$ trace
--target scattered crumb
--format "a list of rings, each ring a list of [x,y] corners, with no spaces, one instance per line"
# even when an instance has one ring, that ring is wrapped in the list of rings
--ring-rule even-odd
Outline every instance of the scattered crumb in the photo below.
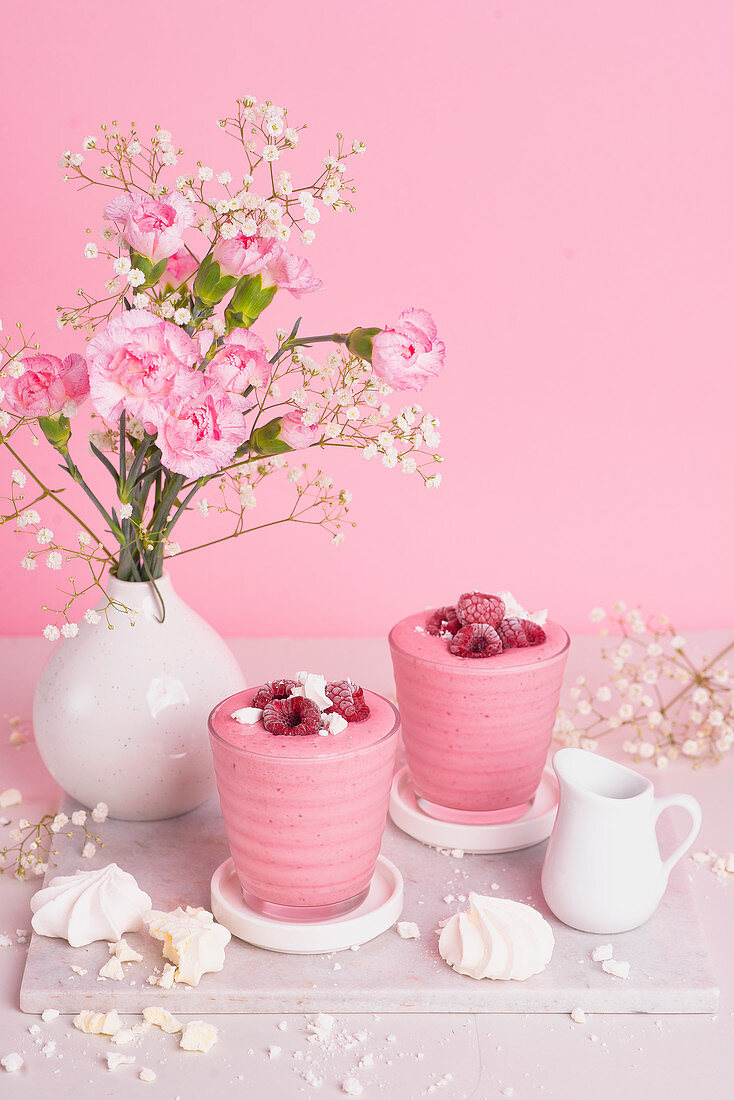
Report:
[[[336,962],[334,964],[333,971],[338,971],[342,969],[342,965],[340,963]]]
[[[12,938],[5,934],[0,934],[0,947],[11,947],[13,944]]]
[[[19,1071],[24,1064],[24,1060],[17,1052],[13,1052],[0,1059],[0,1063],[6,1072],[13,1073]]]
[[[58,1010],[49,1008],[44,1010],[41,1015],[41,1019],[44,1023],[48,1023],[58,1018],[60,1014]]]
[[[591,960],[597,962],[603,962],[612,959],[613,953],[613,945],[610,943],[607,944],[599,945],[594,948],[591,953]]]
[[[455,848],[450,850],[451,857],[459,859],[463,858],[465,854],[464,850],[459,848]]]
[[[56,1042],[50,1039],[41,1049],[41,1054],[48,1058],[54,1054],[56,1050]]]
[[[571,1011],[570,1016],[574,1023],[579,1024],[585,1024],[587,1021],[587,1017],[586,1013],[583,1009],[579,1008],[575,1008]]]
[[[108,979],[118,981],[123,979],[124,973],[120,959],[116,955],[112,955],[106,963],[101,968],[99,972],[99,978]]]
[[[125,1045],[134,1040],[136,1036],[135,1031],[129,1027],[123,1027],[111,1037],[111,1041],[116,1045]]]
[[[415,922],[403,921],[397,922],[396,929],[399,936],[404,939],[416,939],[420,938],[420,930],[418,926]]]
[[[452,894],[446,894],[443,899],[444,903],[449,904],[451,904],[455,899],[454,895]]]
[[[74,973],[80,976],[86,975],[88,971],[80,966],[72,964],[70,968]]]
[[[143,1011],[143,1017],[146,1023],[157,1027],[167,1034],[174,1034],[182,1031],[183,1025],[166,1008],[159,1006],[148,1006]]]
[[[41,1030],[40,1026],[34,1023],[35,1024],[30,1025],[28,1029],[28,1033],[34,1036],[39,1034]]]
[[[499,888],[500,888],[498,883],[492,883],[490,888],[494,891],[499,890]]]
[[[373,1066],[374,1062],[374,1057],[372,1053],[368,1052],[361,1059],[359,1063],[360,1068],[369,1068]]]
[[[143,1067],[139,1074],[139,1078],[142,1082],[149,1083],[154,1083],[157,1079],[157,1075],[152,1069]]]
[[[342,1084],[342,1092],[349,1096],[360,1096],[363,1092],[363,1087],[359,1081],[354,1077],[347,1077]]]
[[[610,958],[602,962],[602,970],[607,973],[615,977],[623,979],[628,979],[630,974],[630,963],[615,960]]]
[[[116,1010],[106,1013],[101,1013],[88,1010],[79,1013],[73,1020],[74,1027],[86,1034],[101,1034],[109,1036],[115,1035],[122,1027],[122,1023]]]
[[[108,1070],[112,1071],[124,1064],[133,1064],[136,1060],[134,1056],[122,1054],[118,1052],[108,1052],[106,1055]]]
[[[0,808],[8,808],[22,804],[22,796],[20,791],[15,788],[8,788],[0,793]],[[9,1072],[13,1072],[11,1069]]]
[[[271,1059],[277,1058],[282,1052],[282,1048],[277,1045],[270,1045],[268,1049],[268,1054]]]
[[[185,1050],[207,1052],[217,1043],[219,1035],[218,1027],[201,1020],[188,1021],[184,1027],[179,1046]]]
[[[115,943],[109,943],[109,954],[117,957],[121,963],[130,962],[142,962],[143,956],[132,948],[130,946],[124,938]]]
[[[286,1020],[282,1020],[277,1024],[279,1031],[283,1031],[287,1030],[288,1024]]]

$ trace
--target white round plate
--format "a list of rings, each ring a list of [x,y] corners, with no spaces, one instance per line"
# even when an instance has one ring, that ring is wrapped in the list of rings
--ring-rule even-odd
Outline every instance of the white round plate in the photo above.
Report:
[[[289,954],[321,954],[344,950],[370,941],[389,929],[399,918],[403,905],[403,881],[400,870],[389,860],[380,854],[367,897],[354,911],[325,921],[305,923],[289,922],[265,916],[251,909],[244,901],[231,857],[218,867],[211,880],[212,911],[217,921],[237,937],[257,947]]]
[[[502,853],[526,848],[546,839],[552,831],[559,800],[559,790],[556,777],[551,767],[545,768],[532,805],[524,815],[511,822],[482,825],[444,822],[429,816],[419,807],[407,765],[395,775],[390,796],[389,813],[394,823],[407,834],[425,844],[442,848],[458,848],[470,853]]]

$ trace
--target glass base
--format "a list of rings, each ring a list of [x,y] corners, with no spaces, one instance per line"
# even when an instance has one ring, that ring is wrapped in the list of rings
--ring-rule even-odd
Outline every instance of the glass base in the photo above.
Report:
[[[426,815],[438,820],[450,823],[469,825],[497,825],[510,823],[524,816],[533,805],[534,797],[516,806],[496,810],[480,811],[468,811],[442,806],[416,794],[417,805]]]
[[[369,885],[361,892],[352,898],[329,904],[317,906],[290,906],[269,902],[259,898],[242,888],[241,892],[244,900],[248,907],[258,913],[269,918],[292,923],[309,923],[326,921],[349,913],[358,908],[369,894]]]

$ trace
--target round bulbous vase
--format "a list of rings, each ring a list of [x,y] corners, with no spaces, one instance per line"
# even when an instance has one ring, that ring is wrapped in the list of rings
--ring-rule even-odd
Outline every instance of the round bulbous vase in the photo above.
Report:
[[[193,809],[216,791],[206,719],[218,701],[246,687],[244,677],[232,652],[218,633],[177,595],[167,574],[155,582],[166,610],[151,583],[123,582],[111,575],[107,588],[108,597],[125,607],[139,609],[133,626],[127,613],[111,604],[96,626],[83,621],[75,638],[62,640],[49,658],[36,688],[33,709],[34,736],[47,769],[67,793],[89,808],[101,801],[107,803],[111,818],[148,822],[173,817]]]

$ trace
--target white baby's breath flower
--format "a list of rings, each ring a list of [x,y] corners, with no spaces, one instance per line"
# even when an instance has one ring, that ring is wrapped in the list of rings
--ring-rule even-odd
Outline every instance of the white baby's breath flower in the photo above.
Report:
[[[91,538],[88,532],[82,530],[77,533],[77,541],[80,547],[85,547],[89,546],[91,542]]]
[[[191,319],[191,314],[189,308],[182,307],[175,310],[173,318],[175,323],[178,325],[183,326],[187,325]]]
[[[440,487],[441,483],[441,479],[442,475],[439,473],[428,477],[425,482],[425,486],[428,488],[436,488]]]
[[[84,846],[81,854],[83,858],[88,859],[93,857],[96,851],[96,846],[92,841],[87,841]]]
[[[213,177],[214,174],[212,169],[208,166],[200,165],[198,169],[198,176],[200,181],[205,182],[210,181]]]
[[[121,519],[127,519],[132,516],[133,508],[132,504],[128,502],[120,503],[119,510],[119,515]]]
[[[112,264],[113,269],[117,275],[126,275],[130,272],[132,264],[128,256],[122,256],[115,259]]]
[[[78,624],[69,622],[66,623],[61,626],[61,633],[64,638],[70,639],[75,637],[78,635],[79,629]]]
[[[641,758],[646,759],[650,758],[655,755],[655,745],[648,741],[639,741],[637,748],[638,754]]]
[[[68,823],[69,819],[67,815],[63,813],[58,813],[51,823],[50,828],[53,833],[57,833]]]
[[[352,150],[355,154],[362,155],[366,152],[367,147],[365,142],[355,140],[352,144]]]
[[[596,697],[598,701],[604,702],[611,701],[612,695],[610,688],[606,685],[601,685],[598,689],[596,693]]]
[[[340,545],[344,540],[345,536],[344,532],[340,530],[335,534],[331,540],[333,545]]]
[[[27,571],[31,571],[37,568],[37,563],[35,559],[32,555],[28,554],[21,560],[21,567],[27,570]]]
[[[249,485],[245,485],[240,488],[239,493],[239,501],[242,507],[247,510],[255,509],[256,505],[256,499],[254,489]]]
[[[53,540],[53,534],[52,530],[46,527],[41,527],[36,534],[37,541],[42,545],[47,545]]]
[[[692,739],[687,739],[681,747],[681,752],[688,757],[694,757],[698,755],[700,746],[698,742]]]
[[[95,609],[89,608],[84,613],[84,619],[87,624],[92,625],[97,625],[101,620],[101,615]]]
[[[673,635],[670,639],[670,646],[674,649],[679,651],[683,649],[685,645],[685,639],[680,635]]]
[[[51,551],[46,558],[46,564],[49,569],[56,571],[61,570],[63,562],[62,554],[58,551]]]
[[[266,145],[263,149],[262,154],[263,160],[270,162],[274,162],[278,160],[280,155],[280,149],[275,145]]]
[[[87,816],[87,812],[83,810],[77,810],[72,813],[71,818],[72,824],[76,826],[83,826],[86,822]]]
[[[53,624],[47,624],[43,631],[43,636],[49,641],[54,642],[60,638],[60,632],[57,626]]]
[[[134,286],[142,285],[145,281],[145,276],[143,272],[134,268],[127,273],[127,281],[129,285]]]
[[[90,242],[85,245],[84,254],[87,259],[94,259],[98,257],[99,253],[98,246],[94,242]]]
[[[201,516],[204,517],[208,516],[210,508],[207,498],[201,498],[197,503],[197,508]]]
[[[302,233],[301,238],[304,244],[308,245],[312,244],[316,237],[315,232],[311,230],[307,230]]]
[[[109,808],[105,802],[100,802],[91,810],[91,815],[94,822],[98,824],[104,823],[106,820],[109,812]]]
[[[592,622],[597,622],[602,621],[606,617],[606,613],[603,608],[599,607],[594,607],[590,613],[589,617]]]
[[[83,148],[86,150],[90,150],[95,148],[97,144],[97,138],[93,135],[88,135],[83,142]]]

